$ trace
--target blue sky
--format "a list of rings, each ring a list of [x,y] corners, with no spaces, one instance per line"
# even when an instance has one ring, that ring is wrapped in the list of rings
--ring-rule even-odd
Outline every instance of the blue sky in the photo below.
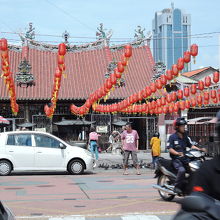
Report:
[[[172,1],[166,0],[79,0],[0,0],[1,8],[1,12],[0,33],[5,31],[12,32],[23,31],[27,27],[29,22],[33,22],[37,34],[61,35],[66,29],[72,37],[92,37],[88,39],[76,38],[70,40],[74,42],[89,41],[94,41],[96,29],[101,21],[107,29],[113,29],[113,34],[112,38],[133,38],[135,26],[140,25],[148,31],[152,30],[152,20],[156,11],[160,11],[164,8],[170,7]],[[192,24],[192,34],[216,32],[220,32],[220,24],[219,20],[220,4],[219,0],[173,0],[175,7],[185,10],[185,12],[191,14]],[[219,64],[219,45],[220,43],[218,39],[220,35],[216,34],[202,35],[203,38],[192,38],[191,43],[197,43],[200,47],[196,65],[192,64],[192,69],[204,66],[212,66],[218,68]],[[36,40],[60,42],[62,38],[53,37],[37,36]],[[1,33],[1,37],[5,37],[14,40],[18,40],[17,35]],[[116,44],[121,42],[113,42]]]

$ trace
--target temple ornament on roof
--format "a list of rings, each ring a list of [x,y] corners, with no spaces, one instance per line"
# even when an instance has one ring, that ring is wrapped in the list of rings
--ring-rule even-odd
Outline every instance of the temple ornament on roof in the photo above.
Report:
[[[66,30],[62,35],[65,44],[68,52],[77,52],[93,50],[102,49],[106,47],[107,47],[112,51],[119,50],[123,50],[124,47],[127,43],[115,45],[110,45],[110,40],[113,34],[112,30],[108,30],[104,28],[103,23],[101,23],[97,29],[96,34],[96,41],[78,45],[71,45],[69,42],[70,35]],[[29,27],[27,31],[23,34],[19,34],[20,37],[22,42],[22,45],[28,45],[29,48],[31,48],[44,51],[51,51],[55,52],[59,49],[57,45],[49,44],[45,42],[42,42],[36,41],[35,36],[35,28],[34,28],[32,23],[29,23]],[[146,29],[142,29],[139,25],[135,31],[135,39],[128,43],[134,48],[136,48],[141,47],[146,45],[150,45],[151,36],[151,32],[149,32],[145,35],[144,31]],[[9,49],[16,51],[21,51],[21,47],[16,45],[12,45],[8,47],[11,48]]]
[[[104,41],[104,46],[109,46],[110,39],[113,33],[111,29],[108,31],[106,31],[108,30],[103,28],[103,23],[100,23],[100,25],[97,29],[98,31],[96,33],[96,38],[99,40],[104,40],[103,43]]]

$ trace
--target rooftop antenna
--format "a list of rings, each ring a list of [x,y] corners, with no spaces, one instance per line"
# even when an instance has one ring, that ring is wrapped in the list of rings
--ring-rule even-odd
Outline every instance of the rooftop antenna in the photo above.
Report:
[[[173,11],[174,9],[174,2],[171,2],[171,7]]]

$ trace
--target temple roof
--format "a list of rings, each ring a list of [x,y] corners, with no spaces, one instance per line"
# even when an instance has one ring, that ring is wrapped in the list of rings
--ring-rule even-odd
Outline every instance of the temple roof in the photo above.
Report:
[[[114,46],[110,47],[101,45],[91,49],[69,50],[65,57],[66,70],[67,78],[62,79],[59,95],[59,100],[82,100],[88,98],[90,94],[102,86],[105,80],[105,74],[111,58],[120,61],[120,57],[123,52],[123,45]],[[31,73],[34,74],[36,86],[25,88],[16,87],[17,100],[49,100],[51,97],[55,71],[57,64],[56,57],[57,59],[57,47],[55,46],[51,49],[45,49],[42,44],[34,46],[32,43],[29,47],[29,52],[28,59],[32,67]],[[154,61],[149,46],[138,44],[136,42],[133,49],[133,54],[129,61],[128,67],[125,74],[125,87],[121,87],[112,92],[110,99],[120,99],[125,98],[142,89],[149,84],[153,74]],[[17,46],[10,46],[9,56],[10,58],[10,67],[14,77],[16,72],[18,72],[18,66],[22,59],[20,48]],[[0,78],[0,100],[4,100],[9,99],[9,96],[2,78]]]

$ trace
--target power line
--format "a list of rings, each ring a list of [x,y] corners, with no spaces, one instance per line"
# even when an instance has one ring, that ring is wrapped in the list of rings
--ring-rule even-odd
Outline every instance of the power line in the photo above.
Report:
[[[212,32],[208,33],[203,33],[188,35],[184,36],[170,37],[152,37],[151,40],[169,39],[175,39],[182,38],[180,39],[189,38],[211,38],[216,34],[220,34],[220,32]],[[75,36],[71,37],[71,36],[68,38],[77,39],[96,39],[96,37],[79,36]],[[35,33],[36,36],[54,37],[57,37],[61,38],[62,36],[62,35],[44,34],[39,34]],[[12,32],[0,31],[0,33],[5,34],[13,34],[17,35],[22,34],[26,34],[22,32]],[[110,39],[119,40],[134,40],[134,38],[112,38]],[[203,36],[204,35],[206,36]]]
[[[94,31],[94,29],[88,25],[80,21],[79,19],[68,12],[66,11],[62,8],[58,6],[53,2],[53,3],[48,0],[46,0],[48,3],[56,8],[61,11],[68,16],[76,20],[77,22],[91,30]]]

